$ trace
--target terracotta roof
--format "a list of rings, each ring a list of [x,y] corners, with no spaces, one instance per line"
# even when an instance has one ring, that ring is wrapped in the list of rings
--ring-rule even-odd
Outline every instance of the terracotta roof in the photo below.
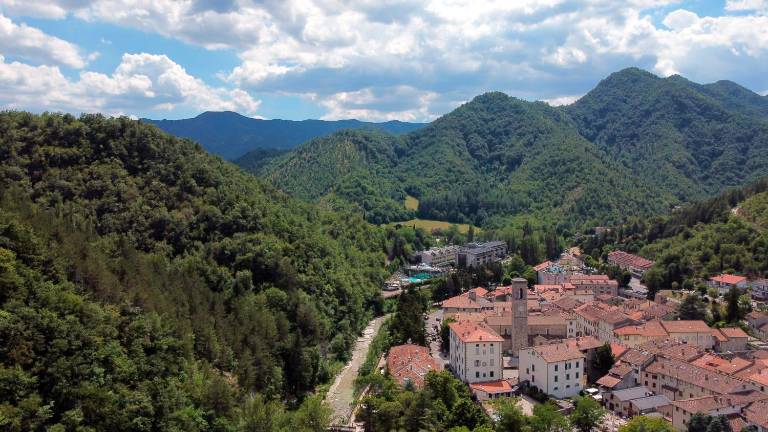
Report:
[[[474,288],[465,293],[459,295],[445,300],[442,303],[442,308],[478,309],[482,309],[491,306],[491,302],[484,297],[489,292],[483,288],[480,287]],[[470,293],[475,293],[475,300],[470,299]]]
[[[715,410],[730,407],[744,406],[756,401],[768,399],[768,395],[755,391],[750,391],[738,394],[706,396],[683,400],[672,401],[673,405],[689,413],[708,413]]]
[[[665,357],[689,362],[701,356],[705,352],[702,348],[696,345],[692,345],[681,341],[668,339],[666,340],[652,340],[639,345],[637,348],[647,352]]]
[[[470,342],[503,342],[503,338],[496,333],[496,332],[483,322],[460,321],[449,324],[451,331],[455,332],[460,340],[465,343]]]
[[[610,280],[609,276],[602,274],[591,275],[581,274],[574,274],[567,277],[569,282],[573,283],[572,281],[576,280],[581,281],[591,281]]]
[[[588,302],[576,308],[574,311],[589,321],[602,321],[606,323],[614,325],[626,323],[634,323],[634,321],[625,314],[620,311],[616,307],[596,302]]]
[[[716,355],[707,353],[691,362],[691,364],[708,369],[723,373],[727,375],[731,375],[747,368],[753,364],[750,361],[737,357],[730,360],[725,359]]]
[[[553,263],[549,261],[545,261],[533,267],[533,271],[538,272],[547,268],[551,266]]]
[[[547,362],[549,363],[553,362],[557,362],[575,359],[582,359],[586,356],[578,349],[574,345],[570,345],[565,343],[555,343],[551,344],[547,344],[529,348]]]
[[[470,388],[474,391],[480,391],[491,394],[500,393],[506,393],[511,392],[513,388],[511,384],[506,380],[498,380],[496,381],[483,382],[477,383],[473,383],[469,384]]]
[[[710,370],[677,360],[661,358],[657,358],[643,370],[648,373],[666,375],[687,383],[701,387],[718,394],[728,394],[747,390],[747,386],[744,381],[720,374]]]
[[[616,343],[611,343],[610,345],[612,354],[613,354],[615,359],[619,359],[629,348],[626,346],[622,344]]]
[[[568,311],[572,311],[578,307],[583,304],[583,303],[574,297],[570,296],[565,296],[553,302],[556,306],[564,310]]]
[[[653,264],[653,262],[643,257],[632,254],[622,251],[613,251],[608,254],[608,260],[612,261],[621,266],[629,266],[641,268],[646,269],[650,268]]]
[[[713,328],[711,330],[713,337],[718,340],[716,341],[723,342],[727,342],[728,338],[719,330],[721,329]]]
[[[599,385],[608,388],[612,388],[619,384],[622,380],[621,378],[611,375],[604,375],[603,377],[599,378],[595,383]]]
[[[725,274],[721,274],[716,276],[711,277],[710,280],[716,282],[725,284],[734,285],[746,281],[746,277],[735,275]]]
[[[631,373],[633,369],[631,365],[627,363],[620,363],[615,365],[610,369],[609,374],[617,376],[622,377],[629,373]]]
[[[558,314],[559,315],[528,315],[528,325],[530,326],[541,325],[539,326],[556,325],[561,325],[565,326],[566,322],[565,318]]]
[[[768,359],[756,359],[752,365],[736,373],[735,376],[742,379],[756,383],[762,386],[768,386]]]
[[[705,321],[700,320],[679,320],[675,321],[662,321],[662,324],[668,333],[706,333],[711,334],[711,330]]]
[[[720,330],[724,335],[730,339],[735,338],[748,338],[748,336],[741,328],[737,327],[730,327],[726,328],[721,328]]]
[[[387,356],[387,372],[403,386],[409,381],[419,388],[423,387],[425,375],[430,371],[440,371],[441,367],[430,354],[428,347],[410,344],[406,344],[392,347]]]
[[[613,330],[616,335],[635,335],[649,337],[666,337],[669,335],[660,322],[656,321],[651,321],[640,325],[632,326],[628,326]]]
[[[768,427],[768,400],[763,399],[752,403],[743,410],[743,415],[748,423],[757,425],[764,429]]]
[[[653,358],[653,354],[636,349],[631,348],[621,356],[621,361],[635,366],[639,366],[643,365],[649,361]]]

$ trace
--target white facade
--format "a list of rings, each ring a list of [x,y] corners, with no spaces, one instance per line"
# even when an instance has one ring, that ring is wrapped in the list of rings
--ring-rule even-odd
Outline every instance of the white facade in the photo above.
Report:
[[[435,248],[431,248],[431,249],[419,252],[421,263],[436,267],[444,267],[457,264],[459,250],[459,246],[445,246],[447,247]]]
[[[530,386],[534,386],[550,396],[557,398],[566,398],[575,396],[586,387],[585,364],[585,358],[583,354],[571,354],[568,359],[547,360],[539,349],[545,346],[527,348],[520,351],[519,368],[519,378],[521,382],[527,380]]]
[[[466,383],[472,383],[498,380],[502,379],[502,339],[491,330],[487,328],[495,337],[474,337],[479,333],[473,330],[466,334],[461,330],[461,326],[483,326],[482,324],[470,323],[452,323],[450,337],[450,366],[455,375],[462,381]],[[481,333],[487,330],[481,329]],[[459,330],[455,330],[457,326]]]

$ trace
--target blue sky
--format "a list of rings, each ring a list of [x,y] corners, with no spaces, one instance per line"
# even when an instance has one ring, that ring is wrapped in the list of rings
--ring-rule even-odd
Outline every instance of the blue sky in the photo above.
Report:
[[[610,73],[633,65],[663,76],[679,74],[701,83],[727,78],[763,95],[768,89],[768,0],[625,0],[472,0],[261,0],[0,0],[0,103],[3,108],[35,111],[100,112],[112,115],[159,118],[187,118],[208,110],[233,110],[253,117],[299,119],[304,118],[429,121],[483,92],[497,90],[528,100],[544,100],[553,104],[571,103]]]

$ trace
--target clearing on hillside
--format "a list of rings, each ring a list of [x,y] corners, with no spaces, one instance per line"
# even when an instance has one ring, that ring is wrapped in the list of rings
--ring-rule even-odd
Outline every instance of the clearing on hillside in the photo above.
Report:
[[[413,226],[424,229],[430,232],[435,229],[446,230],[452,225],[456,225],[461,233],[467,233],[469,229],[469,224],[455,224],[450,222],[434,220],[420,219],[416,218],[407,221],[395,222],[390,223],[386,225],[395,225],[399,224],[405,226]],[[475,227],[475,232],[479,233],[482,229]]]
[[[404,206],[405,204],[406,209],[413,210],[415,211],[418,210],[419,202],[419,200],[415,197],[408,195],[407,195],[404,201]]]

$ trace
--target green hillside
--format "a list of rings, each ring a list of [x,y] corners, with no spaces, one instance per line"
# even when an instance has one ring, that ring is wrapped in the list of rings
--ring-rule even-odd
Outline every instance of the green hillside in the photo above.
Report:
[[[248,399],[254,391],[268,398],[298,403],[319,384],[326,383],[379,301],[378,291],[384,277],[385,233],[352,214],[330,212],[293,199],[188,142],[171,137],[154,128],[125,118],[109,119],[99,116],[41,115],[5,111],[0,116],[0,186],[3,195],[0,228],[0,373],[0,419],[19,426],[5,430],[39,430],[61,423],[57,430],[75,430],[78,425],[96,430],[229,430],[245,428],[246,417],[272,410],[275,423],[288,419],[278,416],[278,406],[264,407],[264,399]],[[273,430],[252,425],[250,430]]]
[[[420,200],[416,217],[497,228],[511,223],[557,224],[561,230],[618,223],[634,216],[648,216],[666,213],[672,206],[710,196],[728,188],[755,180],[768,170],[768,99],[727,81],[701,86],[678,76],[663,79],[638,69],[626,69],[608,77],[575,104],[561,108],[523,101],[497,92],[482,95],[420,129],[399,137],[365,131],[340,133],[305,143],[259,171],[280,188],[305,199],[355,203],[369,220],[377,223],[404,220],[403,198],[409,194]]]

